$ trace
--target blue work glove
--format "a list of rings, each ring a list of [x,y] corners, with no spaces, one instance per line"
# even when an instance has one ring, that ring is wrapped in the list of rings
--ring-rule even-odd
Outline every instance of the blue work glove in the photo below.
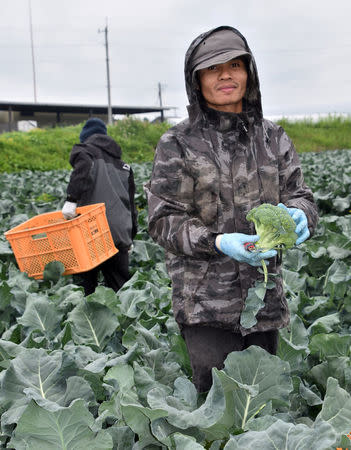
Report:
[[[289,208],[284,205],[285,204],[279,203],[277,206],[287,210],[289,214],[293,219],[295,221],[296,227],[295,231],[298,236],[297,240],[296,241],[296,245],[298,245],[305,241],[310,235],[310,232],[308,228],[308,221],[306,215],[301,209],[295,208]]]
[[[276,250],[272,250],[265,252],[251,252],[246,250],[244,244],[257,242],[259,239],[259,235],[248,235],[240,233],[225,233],[217,236],[215,244],[218,249],[225,254],[239,262],[244,262],[253,266],[261,266],[261,260],[270,258],[276,256],[277,254]]]

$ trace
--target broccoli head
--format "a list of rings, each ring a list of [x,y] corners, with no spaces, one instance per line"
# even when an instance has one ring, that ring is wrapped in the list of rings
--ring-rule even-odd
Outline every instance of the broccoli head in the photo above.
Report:
[[[296,225],[294,221],[287,211],[280,207],[265,203],[261,204],[261,205],[250,210],[246,217],[247,221],[253,221],[255,225],[256,233],[261,237],[255,244],[256,249],[263,252],[273,249],[277,249],[292,248],[294,245],[298,236],[295,232]]]

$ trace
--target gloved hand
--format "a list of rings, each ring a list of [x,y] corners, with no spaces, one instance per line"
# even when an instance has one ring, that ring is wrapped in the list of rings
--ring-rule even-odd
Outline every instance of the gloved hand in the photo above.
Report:
[[[284,205],[285,204],[279,203],[277,206],[287,210],[289,214],[293,219],[295,221],[296,227],[295,231],[298,236],[297,240],[296,241],[296,245],[298,245],[305,241],[310,235],[310,232],[308,228],[308,221],[306,215],[301,209],[295,208],[289,208]]]
[[[253,266],[261,266],[261,259],[267,259],[273,257],[277,255],[277,250],[272,250],[265,252],[250,252],[245,249],[244,244],[248,242],[256,243],[259,239],[259,235],[248,235],[240,233],[225,233],[217,236],[215,244],[217,248],[225,254],[238,261],[239,262],[244,262]]]
[[[77,216],[76,210],[77,204],[77,203],[66,201],[63,206],[62,211],[62,213],[65,219],[72,219]]]

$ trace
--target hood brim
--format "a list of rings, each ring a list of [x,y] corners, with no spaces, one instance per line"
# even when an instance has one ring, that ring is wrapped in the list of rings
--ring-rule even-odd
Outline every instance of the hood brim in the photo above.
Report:
[[[248,83],[249,86],[244,97],[248,109],[253,109],[258,117],[262,117],[261,95],[258,74],[255,60],[244,36],[235,28],[228,26],[221,26],[203,33],[193,40],[186,53],[185,58],[184,70],[186,91],[189,101],[188,111],[200,111],[202,98],[196,78],[192,75],[202,68],[209,67],[215,63],[211,62],[216,60],[216,64],[221,64],[235,58],[242,56],[247,60],[248,64],[247,66],[249,78]],[[194,64],[194,56],[198,54],[199,46],[212,34],[221,30],[228,30],[241,40],[241,44],[235,49],[223,48],[222,52],[214,51],[209,57],[203,58]],[[212,60],[209,64],[210,58]]]

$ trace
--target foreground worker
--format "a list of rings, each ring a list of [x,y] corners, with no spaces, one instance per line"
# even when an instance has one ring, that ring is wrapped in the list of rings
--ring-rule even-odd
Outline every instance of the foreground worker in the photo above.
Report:
[[[272,354],[276,353],[280,328],[286,327],[289,322],[289,311],[283,292],[281,277],[276,278],[276,287],[266,292],[265,305],[257,314],[257,324],[248,330],[240,326],[240,317],[249,288],[262,276],[257,269],[262,258],[268,261],[270,273],[280,273],[280,265],[275,250],[255,253],[246,250],[244,244],[258,240],[253,223],[246,220],[247,211],[263,203],[280,204],[285,206],[296,223],[297,246],[313,234],[318,219],[317,210],[311,190],[305,185],[298,156],[291,141],[281,127],[263,118],[259,82],[255,61],[246,40],[239,31],[231,27],[224,26],[205,32],[193,41],[185,56],[185,72],[186,88],[190,104],[188,108],[189,118],[166,132],[160,139],[156,152],[151,180],[145,187],[148,200],[150,236],[166,250],[167,269],[172,282],[172,295],[174,315],[188,348],[193,372],[193,382],[199,392],[207,391],[212,384],[211,371],[213,367],[221,368],[228,353],[242,350],[251,345],[258,345]]]
[[[71,151],[70,162],[73,168],[67,190],[67,198],[62,210],[63,215],[67,219],[75,218],[77,206],[83,206],[96,203],[105,203],[106,215],[114,242],[119,252],[94,269],[80,274],[78,278],[79,282],[83,287],[86,295],[93,293],[98,284],[99,271],[102,272],[106,286],[118,291],[130,277],[129,270],[129,252],[135,235],[137,231],[137,213],[134,201],[135,187],[133,172],[130,166],[121,160],[122,151],[120,147],[107,133],[107,129],[104,122],[98,118],[91,118],[84,125],[80,134],[80,144],[76,144]]]

